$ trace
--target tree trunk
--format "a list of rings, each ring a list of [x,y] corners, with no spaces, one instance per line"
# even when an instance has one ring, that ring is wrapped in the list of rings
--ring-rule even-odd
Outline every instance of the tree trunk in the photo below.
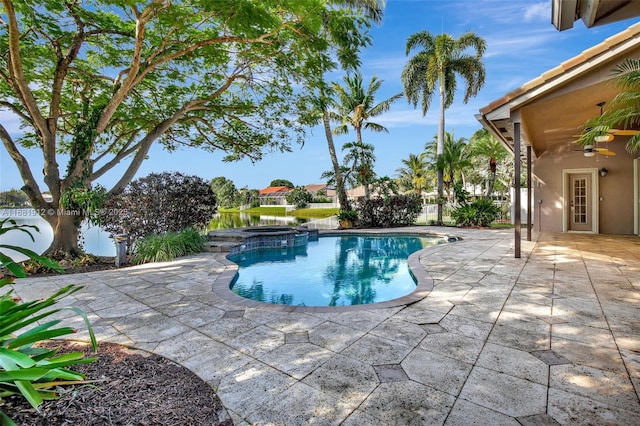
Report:
[[[491,197],[494,188],[496,177],[496,162],[494,158],[490,158],[490,171],[488,180],[487,185],[486,195],[484,195],[488,198]]]
[[[71,210],[64,210],[60,209],[53,215],[48,215],[44,218],[49,222],[53,229],[54,236],[53,241],[48,249],[44,253],[45,256],[51,257],[57,259],[69,257],[73,258],[78,256],[83,253],[78,244],[78,240],[81,224],[83,219],[79,211]],[[53,212],[54,209],[49,209],[48,212]]]
[[[445,89],[444,74],[441,74],[439,81],[440,89],[440,112],[438,131],[437,142],[436,163],[444,151],[444,140],[445,118]],[[443,191],[443,186],[444,174],[442,169],[438,167],[437,172],[437,187],[438,197],[437,220],[437,225],[443,225],[443,200],[444,196]]]
[[[330,155],[334,171],[334,176],[336,183],[336,190],[341,210],[350,210],[350,205],[344,187],[344,182],[337,157],[332,135],[329,116],[327,110],[323,109],[323,122]]]
[[[370,189],[369,182],[371,173],[371,169],[367,169],[367,174],[363,175],[361,180],[363,185],[364,191],[364,197],[366,201],[370,201]],[[357,142],[360,150],[360,155],[361,157],[360,162],[363,166],[365,163],[365,156],[364,149],[362,143],[362,136],[360,127],[356,127]]]

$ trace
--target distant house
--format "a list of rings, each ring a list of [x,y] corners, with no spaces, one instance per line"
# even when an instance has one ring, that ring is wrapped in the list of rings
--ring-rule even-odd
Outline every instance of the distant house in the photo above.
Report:
[[[285,197],[293,190],[285,186],[277,186],[273,187],[269,187],[259,190],[259,200],[261,205],[286,205],[287,203]]]
[[[336,196],[336,190],[330,187],[325,184],[312,184],[303,186],[313,197],[324,196],[330,200],[334,200]]]

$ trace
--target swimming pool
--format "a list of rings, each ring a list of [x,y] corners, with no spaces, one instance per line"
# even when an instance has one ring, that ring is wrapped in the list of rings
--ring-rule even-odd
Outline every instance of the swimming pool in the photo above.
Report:
[[[232,291],[240,296],[256,301],[274,304],[296,306],[347,306],[368,304],[391,300],[407,295],[416,289],[416,283],[408,266],[409,254],[444,241],[441,237],[419,235],[349,235],[321,236],[317,241],[309,241],[306,246],[293,248],[257,250],[228,256],[229,260],[239,265],[238,273],[230,286]]]

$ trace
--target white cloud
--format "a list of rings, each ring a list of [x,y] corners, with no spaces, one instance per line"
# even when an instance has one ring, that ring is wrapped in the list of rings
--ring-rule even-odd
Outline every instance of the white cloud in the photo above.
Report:
[[[532,4],[525,7],[524,20],[526,22],[538,21],[547,20],[550,22],[551,18],[551,2],[547,1]]]

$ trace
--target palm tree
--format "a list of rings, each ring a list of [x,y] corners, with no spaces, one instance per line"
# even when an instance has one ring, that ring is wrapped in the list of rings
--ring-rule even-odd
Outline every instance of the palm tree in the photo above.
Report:
[[[388,132],[387,128],[368,119],[378,116],[387,111],[393,102],[402,97],[402,93],[394,95],[387,99],[375,104],[375,94],[380,88],[383,82],[373,75],[368,87],[364,87],[362,74],[358,72],[353,75],[347,75],[343,78],[345,85],[334,84],[334,89],[338,98],[338,110],[332,114],[333,119],[340,120],[341,124],[333,129],[334,134],[347,134],[350,126],[356,131],[356,143],[363,158],[359,161],[360,165],[372,164],[365,159],[366,154],[363,149],[366,145],[362,139],[362,130],[365,129],[377,132]],[[373,173],[369,173],[363,183],[365,191],[365,199],[370,199],[369,187]]]
[[[614,77],[614,81],[622,91],[609,102],[601,115],[590,120],[585,125],[587,131],[581,135],[579,141],[584,144],[588,144],[596,136],[606,132],[612,128],[620,127],[626,130],[631,130],[640,126],[640,59],[634,59],[628,58],[615,68],[610,74]],[[626,147],[629,152],[634,154],[640,146],[640,132],[630,132]]]
[[[314,89],[313,103],[316,111],[320,113],[331,160],[333,168],[333,176],[340,205],[342,210],[350,210],[349,203],[346,193],[345,180],[342,175],[340,163],[337,157],[331,126],[329,111],[333,102],[333,95],[331,87],[322,78],[318,84],[317,93]],[[335,7],[341,7],[353,12],[362,14],[365,19],[364,25],[368,27],[371,23],[378,24],[382,23],[383,12],[385,5],[385,0],[334,0]],[[369,37],[364,37],[363,44],[356,44],[352,49],[336,48],[338,60],[342,68],[346,70],[357,68],[360,64],[357,53],[360,48],[371,43]],[[325,27],[329,36],[333,34],[330,23],[325,21]]]
[[[424,152],[418,155],[410,154],[408,159],[401,160],[404,167],[396,169],[402,186],[410,192],[415,193],[421,196],[426,189],[431,177],[426,158],[426,154]]]
[[[467,139],[463,137],[456,139],[453,132],[445,132],[444,145],[443,154],[437,155],[437,139],[428,143],[425,149],[435,161],[436,169],[443,174],[443,186],[446,190],[448,201],[451,202],[453,185],[455,184],[456,180],[461,182],[464,187],[465,179],[465,169],[471,167],[471,153],[468,147],[468,143]]]
[[[467,103],[470,98],[475,95],[484,84],[485,72],[482,56],[486,48],[485,40],[470,32],[463,35],[457,40],[447,34],[434,36],[426,30],[414,34],[409,37],[406,44],[406,56],[414,49],[419,47],[423,49],[410,59],[403,70],[401,75],[405,95],[409,103],[416,107],[418,102],[421,102],[423,115],[427,114],[435,89],[439,86],[440,114],[437,138],[437,156],[441,155],[444,150],[445,111],[453,102],[456,89],[456,74],[466,81],[466,88],[463,102]],[[442,223],[443,172],[438,169],[438,223]],[[475,54],[467,53],[469,49],[475,50]]]
[[[375,176],[375,172],[373,170],[373,165],[375,161],[374,146],[369,144],[354,142],[350,142],[343,145],[343,151],[347,150],[347,154],[344,157],[344,164],[351,164],[346,173],[344,174],[345,180],[349,180],[353,175],[357,184],[362,185],[366,185],[372,181]]]
[[[472,136],[470,142],[470,147],[473,155],[488,158],[488,174],[485,197],[489,198],[492,194],[496,180],[497,172],[497,164],[507,158],[508,152],[502,144],[487,130],[483,128],[475,132]]]

